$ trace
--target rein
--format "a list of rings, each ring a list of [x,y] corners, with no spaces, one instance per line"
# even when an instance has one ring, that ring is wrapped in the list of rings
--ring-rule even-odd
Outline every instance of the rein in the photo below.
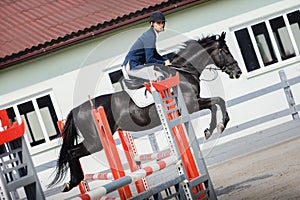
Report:
[[[211,79],[198,79],[202,81],[208,81],[206,82],[213,81],[218,77],[217,69],[218,70],[223,70],[216,67],[205,67],[204,70],[208,70],[213,71],[214,75],[215,76]],[[184,69],[182,68],[178,68],[182,66],[177,65],[172,65],[171,68],[176,70],[179,71],[194,75],[195,77],[196,75],[194,73],[189,70]],[[199,78],[198,76],[197,79]]]
[[[214,77],[211,79],[201,79],[199,80],[204,81],[208,82],[216,80],[216,79],[218,76],[217,70],[221,70],[222,72],[226,70],[227,70],[228,66],[232,65],[237,63],[237,61],[233,61],[235,62],[228,63],[224,65],[220,68],[216,67],[205,67],[204,70],[209,70],[213,72],[214,73]],[[194,74],[191,71],[180,68],[177,68],[176,65],[171,65],[175,67],[170,67],[179,71],[180,71],[191,74]]]
[[[213,71],[214,77],[211,79],[201,79],[199,80],[204,81],[208,82],[216,80],[216,79],[218,76],[217,70],[221,70],[221,69],[214,67],[205,67],[204,70],[208,70]]]
[[[177,71],[179,71],[189,74],[194,75],[192,76],[196,77],[197,80],[199,78],[194,74],[196,73],[194,73],[190,70],[188,70],[181,67],[183,66],[179,65],[175,65],[173,64],[169,67]]]

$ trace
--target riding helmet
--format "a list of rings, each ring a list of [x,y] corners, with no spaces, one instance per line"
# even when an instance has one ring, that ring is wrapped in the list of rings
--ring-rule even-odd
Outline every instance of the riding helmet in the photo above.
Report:
[[[153,22],[163,22],[167,21],[165,19],[165,17],[162,12],[158,11],[154,12],[153,12],[150,17],[150,23]]]

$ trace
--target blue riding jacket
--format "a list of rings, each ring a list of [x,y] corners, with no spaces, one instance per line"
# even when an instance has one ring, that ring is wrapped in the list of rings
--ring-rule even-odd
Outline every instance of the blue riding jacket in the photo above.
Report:
[[[124,60],[123,65],[124,66],[126,65],[129,60],[130,69],[138,69],[144,67],[144,64],[148,64],[152,63],[163,64],[167,59],[168,58],[162,56],[157,52],[156,47],[156,40],[157,36],[153,28],[152,27],[149,29],[140,36],[135,42],[130,49]]]

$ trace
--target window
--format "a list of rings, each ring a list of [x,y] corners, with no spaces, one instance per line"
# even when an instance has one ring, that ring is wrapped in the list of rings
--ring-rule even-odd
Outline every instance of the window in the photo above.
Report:
[[[256,57],[254,48],[252,43],[251,42],[250,36],[246,28],[242,29],[237,31],[235,31],[235,35],[239,44],[240,50],[243,58],[246,65],[247,71],[252,71],[260,68],[259,65],[257,57]]]
[[[22,119],[24,120],[26,129],[25,128],[25,133],[28,138],[30,142],[31,146],[36,146],[34,145],[40,144],[45,142],[45,138],[44,138],[42,129],[38,119],[37,113],[34,108],[32,101],[28,101],[17,106],[18,109],[20,113]]]
[[[264,64],[264,66],[266,66],[277,62],[276,56],[275,55],[273,46],[265,23],[260,23],[255,25],[254,25],[251,27],[259,50],[261,56]]]
[[[248,26],[234,31],[235,36],[243,59],[248,72],[259,70],[266,68],[270,68],[276,63],[280,63],[284,61],[295,57],[299,57],[300,43],[300,10],[295,10],[297,11],[287,13],[283,15],[271,18],[264,21],[258,23],[254,23]]]
[[[300,12],[299,10],[288,14],[287,15],[288,19],[293,35],[295,39],[296,44],[299,51],[300,51]]]
[[[41,144],[48,142],[60,136],[60,132],[58,128],[57,123],[58,119],[51,99],[51,97],[48,93],[47,95],[41,96],[37,98],[34,98],[24,102],[15,104],[10,107],[6,109],[8,116],[11,122],[16,120],[17,116],[21,117],[24,121],[25,125],[25,134],[29,142],[32,147]]]
[[[122,70],[119,70],[109,73],[109,76],[113,87],[115,91],[118,91],[123,90],[121,82],[120,82],[123,77],[123,75]]]
[[[37,99],[37,103],[40,110],[41,116],[43,120],[47,133],[50,139],[50,140],[56,138],[56,137],[60,132],[58,127],[57,124],[58,119],[56,114],[51,100],[50,95],[46,95]]]
[[[273,33],[275,37],[276,43],[279,49],[282,60],[284,60],[295,56],[295,52],[292,45],[291,39],[290,39],[288,31],[284,21],[283,17],[278,17],[271,20],[270,19],[270,23]]]

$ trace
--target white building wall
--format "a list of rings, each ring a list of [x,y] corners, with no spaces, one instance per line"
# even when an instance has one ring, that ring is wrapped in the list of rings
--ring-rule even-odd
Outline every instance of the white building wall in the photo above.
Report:
[[[21,99],[25,100],[37,94],[50,91],[54,98],[56,111],[59,119],[64,119],[73,107],[88,99],[88,95],[94,96],[114,91],[106,73],[119,68],[126,53],[133,41],[148,27],[148,23],[142,23],[126,29],[109,34],[101,38],[96,38],[86,42],[72,46],[27,62],[0,71],[0,109],[5,108]],[[226,40],[229,47],[244,73],[239,80],[230,80],[228,76],[220,72],[217,80],[218,84],[202,82],[203,96],[221,95],[226,101],[233,100],[280,82],[278,71],[284,69],[288,79],[300,76],[300,69],[299,58],[283,66],[278,66],[272,71],[266,71],[262,73],[247,73],[241,57],[232,31],[247,24],[270,15],[276,15],[283,11],[299,7],[299,0],[239,1],[221,1],[210,1],[201,5],[167,15],[166,33],[160,34],[158,48],[164,53],[178,48],[181,42],[188,38],[195,38],[216,33],[227,32]],[[283,90],[279,90],[238,104],[228,108],[231,120],[227,128],[233,128],[250,121],[289,108]],[[42,165],[52,160],[56,161],[61,141],[55,140],[49,144],[31,148],[30,150],[33,156],[33,160],[36,166]],[[256,132],[291,119],[291,116],[285,116],[240,131],[230,135],[219,142],[231,140]],[[193,121],[197,135],[201,136],[204,130],[209,124],[210,115],[204,115],[198,120]],[[53,167],[39,173],[44,190],[49,180],[45,178],[52,172]],[[291,87],[296,103],[300,105],[300,83]]]

